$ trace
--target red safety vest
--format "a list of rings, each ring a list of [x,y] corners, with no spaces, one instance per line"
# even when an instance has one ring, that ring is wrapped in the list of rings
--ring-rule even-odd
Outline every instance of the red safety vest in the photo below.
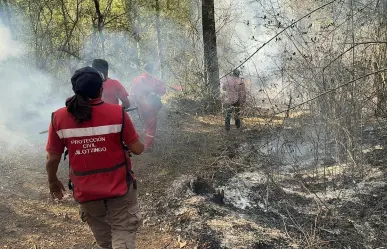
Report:
[[[81,203],[96,200],[112,198],[122,196],[127,193],[131,177],[131,162],[127,152],[124,149],[122,141],[122,132],[124,124],[124,109],[118,105],[114,105],[101,102],[93,105],[92,120],[79,124],[76,123],[72,116],[68,113],[66,108],[60,109],[53,114],[52,126],[58,135],[63,140],[68,151],[70,166],[70,179],[73,185],[73,191],[75,200]]]
[[[160,99],[156,96],[151,96],[152,91],[158,95],[164,95],[166,92],[166,87],[164,83],[155,77],[147,73],[144,73],[134,79],[132,85],[131,94],[137,99],[140,112],[145,113],[157,113],[161,107],[162,104]]]

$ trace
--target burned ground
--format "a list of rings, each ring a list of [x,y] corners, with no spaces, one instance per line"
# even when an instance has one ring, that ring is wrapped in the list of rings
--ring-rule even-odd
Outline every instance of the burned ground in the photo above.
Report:
[[[386,149],[374,149],[364,155],[364,175],[360,177],[349,175],[345,165],[339,165],[335,162],[325,165],[325,179],[320,166],[297,171],[282,164],[278,158],[263,152],[259,142],[273,136],[273,126],[247,123],[242,131],[233,130],[227,135],[223,129],[221,117],[200,115],[200,108],[184,108],[184,103],[178,103],[179,109],[169,106],[160,116],[160,123],[156,149],[150,153],[133,157],[134,166],[139,182],[139,197],[144,216],[144,225],[139,232],[138,248],[150,249],[169,248],[321,248],[375,248],[384,246],[387,242],[387,221]],[[1,248],[95,248],[90,230],[79,219],[77,206],[69,194],[61,203],[53,203],[48,197],[44,164],[44,142],[16,151],[7,151],[1,155],[0,210],[0,242]],[[384,143],[376,129],[373,135],[368,134],[367,143],[374,147]],[[63,162],[60,169],[60,178],[65,184],[68,164]],[[225,191],[224,203],[218,201],[213,195],[220,189]],[[299,139],[301,132],[297,130],[289,130],[286,138],[291,139],[291,133]],[[137,127],[141,127],[134,112],[132,116]]]

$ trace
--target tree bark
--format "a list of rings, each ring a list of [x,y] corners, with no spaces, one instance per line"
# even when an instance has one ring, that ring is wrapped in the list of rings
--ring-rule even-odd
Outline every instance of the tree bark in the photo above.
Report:
[[[164,75],[164,73],[163,75],[164,69],[164,61],[163,46],[161,36],[160,11],[160,4],[159,0],[155,0],[156,19],[156,25],[157,41],[158,49],[159,67],[159,75],[162,80]]]
[[[102,55],[104,58],[105,54],[104,36],[103,33],[104,21],[104,17],[102,13],[101,13],[99,0],[94,0],[95,7],[97,16],[97,23],[96,28],[98,32],[99,36],[99,40],[101,44],[102,51]]]
[[[214,0],[202,0],[202,17],[203,39],[204,55],[205,79],[204,79],[210,103],[209,108],[213,110],[220,108],[220,87],[219,72],[217,50],[217,42],[215,26]]]
[[[140,62],[141,55],[140,52],[140,30],[138,27],[138,13],[136,4],[134,0],[130,0],[128,1],[127,2],[127,13],[128,19],[130,26],[131,35],[133,39],[134,39],[136,43],[136,47],[133,47],[135,59],[135,64],[139,67],[141,63]]]
[[[385,116],[386,98],[385,93],[386,89],[385,84],[385,80],[382,73],[375,74],[375,79],[374,84],[376,89],[377,101],[375,114],[377,117],[381,117]],[[373,62],[373,67],[375,71],[379,70],[379,67],[377,62]]]
[[[4,9],[2,0],[0,0],[0,21],[2,21],[4,23],[3,15],[5,14],[4,11]]]
[[[8,3],[8,0],[0,0],[0,11],[2,11],[4,19],[3,20],[4,25],[8,26],[9,28],[11,25],[11,15]],[[10,28],[10,32],[12,31]]]
[[[382,72],[375,75],[374,81],[374,85],[376,92],[377,102],[375,112],[376,117],[386,117],[385,107],[387,107],[387,92],[386,94],[387,89],[386,84],[385,74],[386,73]],[[387,37],[387,12],[386,14],[387,8],[387,1],[379,2],[383,5],[379,7],[379,26],[377,30],[377,39],[381,40],[385,40]],[[373,63],[373,69],[377,70],[386,66],[387,65],[386,60],[387,45],[383,44],[378,47],[374,55],[375,59]]]

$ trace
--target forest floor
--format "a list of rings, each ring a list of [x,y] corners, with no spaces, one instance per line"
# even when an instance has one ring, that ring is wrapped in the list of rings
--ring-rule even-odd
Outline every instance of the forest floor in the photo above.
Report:
[[[345,163],[325,162],[317,167],[307,167],[300,169],[283,164],[262,150],[264,140],[280,130],[289,139],[296,139],[300,128],[295,125],[285,128],[281,119],[264,122],[260,119],[246,119],[244,128],[240,130],[232,129],[228,134],[224,130],[222,116],[201,115],[197,103],[188,101],[169,104],[160,115],[156,147],[153,151],[133,158],[134,170],[138,178],[139,195],[144,223],[138,234],[138,249],[207,248],[352,248],[383,248],[387,243],[387,156],[384,129],[370,128],[368,134],[367,147],[364,151],[364,165],[358,175]],[[0,165],[0,248],[17,249],[24,248],[39,249],[58,248],[87,249],[96,248],[93,237],[86,224],[82,223],[78,215],[78,209],[69,192],[61,203],[53,202],[49,199],[44,165],[45,161],[44,143],[28,147],[16,152],[1,148]],[[65,161],[61,166],[59,174],[61,181],[67,182],[67,166]],[[214,196],[217,189],[223,189],[225,194],[224,203]],[[131,113],[137,128],[141,127],[135,113]]]

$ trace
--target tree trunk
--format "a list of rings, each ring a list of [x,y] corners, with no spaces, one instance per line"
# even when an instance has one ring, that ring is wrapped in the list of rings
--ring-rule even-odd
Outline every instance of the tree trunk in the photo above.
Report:
[[[137,67],[140,67],[141,63],[140,62],[140,31],[138,27],[138,13],[136,4],[134,0],[129,0],[125,2],[127,3],[126,7],[127,15],[130,27],[131,36],[134,40],[136,42],[136,46],[134,47],[133,48],[134,60]]]
[[[376,117],[386,117],[386,112],[385,107],[387,107],[387,90],[385,76],[385,72],[381,72],[374,75],[374,85],[376,92],[377,101],[375,113]],[[377,39],[382,41],[387,38],[387,12],[386,14],[387,8],[387,1],[383,1],[381,7],[378,8],[380,12],[379,13],[379,21],[380,25],[377,30]],[[377,49],[375,53],[375,60],[373,63],[373,67],[375,71],[379,70],[387,65],[386,60],[387,44],[381,44]]]
[[[382,73],[376,73],[374,77],[374,85],[376,89],[377,99],[376,109],[375,114],[377,117],[381,117],[385,116],[385,108],[383,107],[386,107],[386,98],[385,93],[386,89],[385,84],[385,80]],[[375,71],[378,71],[379,69],[378,63],[374,61],[373,66]]]
[[[202,17],[203,39],[204,52],[205,82],[208,98],[210,102],[208,107],[212,110],[216,110],[220,108],[220,87],[219,73],[217,51],[217,43],[215,25],[214,0],[202,0]]]
[[[0,14],[4,14],[3,15],[6,13],[4,13],[4,9],[2,0],[0,0]],[[2,15],[1,15],[0,16],[0,21],[4,23],[4,20]]]
[[[10,27],[11,25],[11,15],[8,3],[8,0],[0,0],[0,11],[2,11],[3,15],[3,20],[2,20],[4,25]],[[10,32],[12,32],[12,29],[10,29]]]
[[[102,53],[102,57],[106,56],[105,55],[105,47],[103,31],[104,23],[104,17],[102,13],[101,13],[99,0],[94,0],[95,7],[97,16],[97,21],[96,28],[99,35],[99,41],[101,44]]]
[[[163,75],[164,69],[164,63],[163,46],[161,38],[161,34],[160,13],[160,5],[159,0],[155,0],[156,19],[156,27],[157,39],[158,49],[159,67],[159,75],[162,80],[164,75],[164,73]]]

